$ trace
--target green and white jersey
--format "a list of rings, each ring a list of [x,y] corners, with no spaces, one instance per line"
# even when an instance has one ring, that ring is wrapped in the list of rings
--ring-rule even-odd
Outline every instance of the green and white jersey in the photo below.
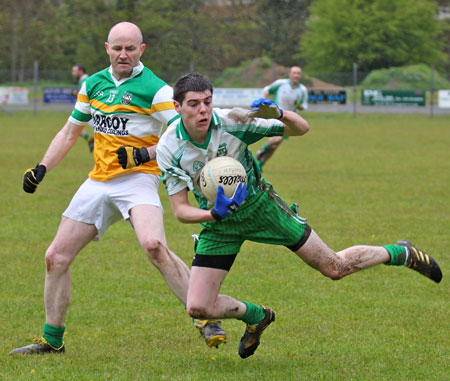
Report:
[[[218,156],[229,156],[235,158],[242,164],[246,171],[248,179],[248,195],[255,195],[258,190],[257,186],[260,175],[260,170],[248,148],[249,145],[265,137],[276,136],[282,136],[284,132],[284,125],[280,120],[255,118],[247,124],[241,124],[229,117],[230,109],[224,109],[214,108],[212,118],[207,137],[204,144],[199,144],[193,141],[186,132],[180,117],[171,123],[166,131],[162,136],[157,147],[157,161],[162,173],[162,180],[170,197],[186,188],[193,191],[201,209],[210,209],[213,205],[201,194],[198,182],[201,170],[207,162]]]
[[[290,79],[278,79],[268,86],[264,87],[263,92],[274,96],[274,101],[281,109],[293,111],[297,111],[300,104],[305,110],[308,108],[308,93],[307,88],[303,85],[299,83],[297,87],[293,88],[290,83]]]
[[[174,108],[172,88],[141,63],[133,69],[130,77],[118,80],[112,75],[111,67],[94,74],[88,78],[82,86],[78,95],[76,104],[69,121],[80,126],[90,120],[90,124],[93,128],[95,141],[94,150],[94,156],[95,166],[89,174],[90,178],[97,181],[105,181],[128,172],[141,172],[159,175],[160,171],[155,161],[153,160],[131,169],[123,170],[118,161],[116,152],[120,146],[148,147],[157,144],[164,125],[168,123],[178,115]]]

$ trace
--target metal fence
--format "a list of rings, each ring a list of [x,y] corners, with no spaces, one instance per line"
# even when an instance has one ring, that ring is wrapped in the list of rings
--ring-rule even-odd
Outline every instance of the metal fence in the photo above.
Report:
[[[356,63],[351,72],[316,72],[304,71],[303,81],[312,94],[316,89],[333,92],[340,89],[345,91],[345,102],[328,101],[325,96],[325,101],[310,102],[310,111],[325,112],[344,112],[356,114],[361,112],[406,113],[427,113],[431,115],[438,114],[450,114],[450,108],[439,108],[438,90],[450,90],[450,73],[437,73],[431,65],[429,72],[429,78],[425,78],[418,88],[405,89],[405,81],[399,81],[394,77],[388,81],[388,87],[364,87],[369,73],[358,71]],[[70,70],[63,70],[39,71],[37,63],[33,69],[23,71],[22,82],[8,82],[11,74],[8,70],[0,70],[0,88],[7,86],[28,87],[29,105],[18,105],[2,104],[0,96],[0,109],[5,111],[24,110],[70,110],[74,104],[48,104],[43,102],[43,89],[50,86],[71,87],[77,86],[72,77]],[[391,104],[370,104],[364,103],[364,89],[390,91],[406,90],[424,93],[425,103],[421,105]],[[158,75],[171,85],[184,72],[162,72]],[[207,72],[206,74],[213,82],[221,76],[222,72]],[[417,78],[412,78],[412,83],[417,83]]]

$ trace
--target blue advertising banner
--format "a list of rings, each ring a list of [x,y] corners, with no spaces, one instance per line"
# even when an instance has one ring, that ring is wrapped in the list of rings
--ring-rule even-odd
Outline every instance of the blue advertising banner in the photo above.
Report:
[[[44,103],[72,103],[72,104],[76,102],[78,88],[74,87],[44,87],[43,90],[43,99]]]
[[[345,89],[319,89],[310,88],[308,91],[308,102],[313,104],[320,103],[333,103],[346,104],[347,97],[347,93]]]

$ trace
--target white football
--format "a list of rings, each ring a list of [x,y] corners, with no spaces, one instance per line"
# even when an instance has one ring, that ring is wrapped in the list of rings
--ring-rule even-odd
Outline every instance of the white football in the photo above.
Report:
[[[235,159],[227,156],[222,157],[217,157],[211,160],[202,168],[199,180],[201,190],[204,196],[210,201],[215,202],[217,191],[219,185],[223,187],[225,195],[230,199],[233,195],[239,183],[247,183],[247,177],[246,172],[242,164]]]

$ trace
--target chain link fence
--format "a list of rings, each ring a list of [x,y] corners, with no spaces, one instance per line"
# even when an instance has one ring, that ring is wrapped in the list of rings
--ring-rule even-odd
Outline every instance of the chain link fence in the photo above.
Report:
[[[387,71],[382,79],[367,73],[358,71],[355,63],[353,72],[318,72],[304,71],[302,81],[310,91],[310,104],[309,111],[325,112],[370,113],[421,113],[433,115],[438,114],[450,114],[450,104],[445,107],[440,107],[439,90],[447,90],[450,97],[450,73],[437,73],[433,67],[428,67],[428,72],[406,74],[399,69],[395,71]],[[0,106],[2,111],[29,110],[71,110],[74,103],[44,103],[44,88],[51,87],[68,87],[77,88],[77,84],[72,77],[70,70],[53,70],[39,71],[36,66],[35,69],[21,71],[21,82],[10,82],[11,73],[7,70],[0,70]],[[28,89],[28,104],[9,104],[3,99],[1,89],[9,87],[20,87]],[[390,102],[386,100],[395,100],[398,94],[408,94],[423,94],[424,100],[423,104],[408,104],[404,102]],[[162,72],[157,74],[171,85],[182,75],[187,72]],[[224,73],[218,72],[206,72],[205,74],[214,83]],[[327,94],[336,94],[340,91],[345,93],[345,102],[342,102],[343,94],[337,102],[335,97],[327,97]],[[368,100],[370,95],[373,100],[374,94],[377,100],[371,104]],[[367,91],[379,91],[379,93],[367,93]],[[261,88],[255,84],[254,88]],[[318,97],[311,94],[321,95]]]

